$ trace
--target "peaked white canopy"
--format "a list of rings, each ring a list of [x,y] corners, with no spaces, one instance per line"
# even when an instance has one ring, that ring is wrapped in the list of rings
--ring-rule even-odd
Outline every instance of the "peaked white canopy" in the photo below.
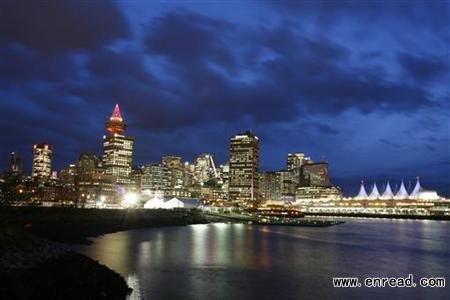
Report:
[[[419,198],[420,194],[423,190],[422,186],[420,184],[419,177],[417,177],[416,185],[415,186],[413,190],[410,195],[410,198],[414,198],[415,199]]]
[[[355,198],[358,199],[367,199],[368,197],[367,193],[364,186],[364,182],[362,180],[361,183],[360,190],[358,194]]]
[[[375,199],[380,198],[380,194],[377,187],[376,183],[374,181],[374,184],[371,192],[369,196],[369,199]]]
[[[404,185],[403,179],[401,182],[401,185],[396,195],[395,196],[396,199],[407,199],[409,196],[407,191]]]
[[[381,198],[386,199],[391,199],[395,196],[394,195],[390,186],[390,185],[389,181],[388,181],[385,189],[381,197]]]

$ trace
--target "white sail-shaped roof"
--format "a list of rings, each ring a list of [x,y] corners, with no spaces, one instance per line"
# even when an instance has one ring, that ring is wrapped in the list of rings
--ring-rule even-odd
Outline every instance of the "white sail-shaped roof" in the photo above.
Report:
[[[355,198],[356,199],[367,199],[368,197],[367,193],[364,186],[364,182],[362,181],[361,180],[361,185],[360,190],[358,194]]]
[[[407,191],[404,185],[403,179],[401,182],[401,185],[396,195],[395,196],[396,199],[407,199],[409,196]]]
[[[164,208],[164,199],[157,197],[155,197],[149,200],[144,204],[144,208],[149,209],[157,209]]]
[[[376,199],[380,197],[380,194],[377,187],[376,183],[374,181],[374,184],[371,192],[369,196],[369,199]]]
[[[420,184],[419,177],[417,177],[417,181],[415,186],[409,197],[412,198],[416,199],[419,198],[420,194],[423,190],[423,189]]]
[[[390,185],[389,181],[388,181],[385,189],[381,197],[381,198],[386,199],[391,199],[395,196],[394,195],[390,186]]]
[[[178,208],[182,208],[184,207],[184,203],[177,198],[173,197],[175,198],[173,198],[169,200],[164,203],[164,208],[169,209]]]

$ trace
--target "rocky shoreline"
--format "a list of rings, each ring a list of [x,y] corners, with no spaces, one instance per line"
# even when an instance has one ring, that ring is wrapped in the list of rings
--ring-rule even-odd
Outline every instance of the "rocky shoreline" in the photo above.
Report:
[[[73,252],[70,243],[88,242],[87,238],[106,233],[145,227],[183,225],[201,223],[206,222],[200,213],[195,211],[181,210],[177,211],[145,210],[105,210],[66,208],[50,208],[28,207],[22,208],[0,207],[0,298],[5,299],[124,299],[131,291],[123,277],[107,267],[81,254]]]
[[[87,257],[72,251],[70,246],[60,243],[49,241],[39,237],[24,233],[11,230],[7,232],[0,232],[0,283],[0,294],[3,299],[39,299],[43,298],[50,299],[124,299],[131,291],[122,277],[110,269]]]

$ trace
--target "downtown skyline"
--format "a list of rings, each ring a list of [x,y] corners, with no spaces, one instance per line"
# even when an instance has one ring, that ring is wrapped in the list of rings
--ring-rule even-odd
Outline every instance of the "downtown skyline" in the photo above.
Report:
[[[228,137],[249,129],[261,138],[260,171],[284,168],[287,152],[303,152],[315,158],[329,160],[332,182],[343,187],[346,193],[355,194],[361,180],[412,180],[419,174],[425,185],[449,196],[450,151],[449,146],[448,37],[448,5],[436,2],[427,7],[436,13],[421,13],[422,2],[407,7],[369,4],[345,11],[331,4],[323,12],[314,6],[266,3],[246,4],[237,15],[232,4],[213,7],[193,3],[165,5],[161,4],[139,6],[139,10],[131,3],[78,4],[76,8],[63,2],[36,7],[37,11],[20,9],[20,5],[6,7],[8,28],[0,30],[1,51],[0,87],[0,109],[5,112],[2,121],[1,169],[6,169],[10,152],[16,151],[23,159],[25,171],[30,172],[33,143],[48,142],[54,147],[54,170],[63,169],[86,149],[101,154],[101,137],[104,133],[103,121],[115,103],[119,103],[129,126],[128,133],[135,138],[134,165],[157,161],[164,155],[178,155],[191,162],[199,153],[213,153],[217,162],[228,160]],[[70,37],[62,36],[57,26],[80,29]],[[355,19],[366,26],[361,29],[350,28]],[[48,15],[57,8],[61,18]],[[264,23],[257,13],[270,21]],[[97,20],[106,26],[95,26]]]

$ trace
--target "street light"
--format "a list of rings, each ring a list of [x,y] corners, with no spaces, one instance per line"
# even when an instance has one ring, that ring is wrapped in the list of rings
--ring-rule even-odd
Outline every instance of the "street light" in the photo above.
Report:
[[[122,205],[128,208],[132,207],[136,205],[138,201],[138,195],[135,193],[129,192],[131,193],[126,193],[122,202]]]

